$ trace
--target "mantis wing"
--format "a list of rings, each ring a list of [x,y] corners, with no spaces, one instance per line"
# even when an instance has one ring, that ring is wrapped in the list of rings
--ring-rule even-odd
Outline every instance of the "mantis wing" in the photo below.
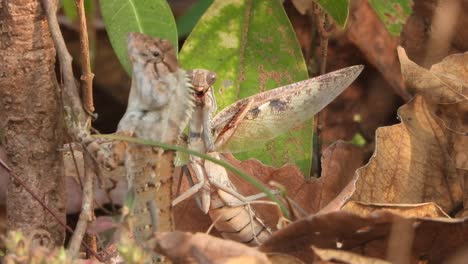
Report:
[[[216,151],[223,152],[240,152],[253,149],[311,118],[333,100],[356,79],[363,69],[364,65],[355,65],[310,79],[263,92],[240,100],[225,108],[214,117],[213,124]]]

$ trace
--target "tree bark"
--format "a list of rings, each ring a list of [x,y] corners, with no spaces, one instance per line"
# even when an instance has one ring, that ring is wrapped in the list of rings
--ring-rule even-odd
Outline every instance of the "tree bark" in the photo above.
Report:
[[[46,18],[39,0],[0,0],[0,137],[8,156],[9,163],[14,173],[22,179],[45,203],[52,210],[65,222],[65,196],[62,159],[58,150],[62,144],[63,131],[60,98],[54,67],[55,63],[55,49],[50,35]],[[64,235],[64,228],[58,224],[56,220],[20,185],[11,179],[8,186],[7,207],[8,230],[19,229],[32,237],[34,243],[49,247],[63,245]]]

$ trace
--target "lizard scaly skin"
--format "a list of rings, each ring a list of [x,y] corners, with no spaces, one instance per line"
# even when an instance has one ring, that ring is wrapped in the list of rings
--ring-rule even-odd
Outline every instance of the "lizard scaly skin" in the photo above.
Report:
[[[171,144],[176,144],[183,130],[189,122],[194,106],[192,89],[185,71],[179,68],[174,48],[168,41],[155,38],[139,33],[130,33],[127,37],[127,44],[129,56],[133,66],[132,85],[126,112],[119,124],[117,133],[125,134],[144,139]],[[170,231],[174,229],[171,206],[172,192],[172,177],[174,166],[174,152],[131,143],[125,148],[124,161],[129,188],[134,191],[135,199],[133,212],[134,218],[134,235],[137,242],[144,241],[153,231]]]

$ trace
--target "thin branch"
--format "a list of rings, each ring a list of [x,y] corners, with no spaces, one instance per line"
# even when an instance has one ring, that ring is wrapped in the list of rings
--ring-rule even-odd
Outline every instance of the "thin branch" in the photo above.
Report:
[[[329,16],[318,4],[314,2],[312,6],[312,12],[315,17],[315,21],[316,29],[319,38],[320,54],[320,75],[326,74],[326,70],[328,47],[328,42],[330,34],[333,24]],[[316,178],[320,176],[321,172],[321,164],[320,160],[321,154],[321,146],[320,137],[322,126],[321,116],[320,112],[315,115],[313,125],[313,148],[311,169],[310,176]]]
[[[80,188],[83,188],[82,177],[81,177],[76,158],[75,153],[71,144],[67,144],[67,145],[69,148],[69,149],[72,159],[75,171],[76,171],[78,180],[80,185]]]
[[[89,46],[88,33],[84,5],[84,0],[74,0],[78,10],[79,26],[80,37],[81,59],[82,75],[80,79],[82,80],[83,102],[84,107],[88,114],[92,115],[94,111],[93,96],[93,86],[92,86],[94,75],[91,71],[90,61]]]
[[[89,244],[91,248],[95,251],[99,250],[98,249],[97,240],[97,236],[94,234],[86,234],[85,236],[85,240],[87,244]],[[90,252],[86,252],[88,258],[93,258],[94,260],[94,256],[92,256]]]
[[[63,84],[63,96],[66,124],[69,134],[76,140],[81,142],[83,135],[89,135],[89,126],[90,118],[86,115],[81,103],[72,69],[72,58],[67,49],[58,23],[56,14],[57,6],[57,1],[43,0],[42,5],[46,14],[51,35],[55,45],[59,61]],[[80,216],[84,215],[84,219],[92,208],[92,175],[89,171],[85,171],[85,181],[83,201],[83,207],[88,206]],[[94,256],[101,261],[97,253],[82,241],[82,234],[81,238],[76,238],[73,240],[80,243]],[[40,203],[61,223],[60,219],[49,209],[41,202]],[[83,229],[82,224],[77,227],[77,234]],[[92,159],[89,155],[84,155],[85,164],[88,159]],[[40,201],[37,196],[30,191],[28,191],[36,200]],[[67,231],[74,233],[71,228],[65,225]],[[22,186],[27,190],[29,189],[23,183]],[[85,225],[84,230],[86,230],[86,225],[87,221],[84,221]],[[91,197],[91,202],[88,202],[89,197]],[[91,194],[86,194],[89,193],[91,188]],[[80,236],[79,234],[73,236]]]
[[[84,155],[84,165],[85,169],[84,178],[83,194],[82,203],[82,208],[80,213],[79,220],[77,224],[74,232],[69,244],[69,252],[72,257],[76,257],[79,252],[81,242],[82,243],[84,235],[86,231],[88,222],[93,221],[93,180],[91,167],[93,166],[93,162],[89,155]]]
[[[327,56],[328,50],[328,44],[330,33],[332,29],[333,23],[328,15],[316,2],[314,7],[313,12],[316,18],[316,22],[317,30],[319,35],[320,57],[320,76],[326,73]]]
[[[73,257],[77,256],[79,249],[87,228],[88,222],[93,221],[93,203],[94,199],[93,194],[93,180],[91,168],[94,164],[90,156],[84,150],[83,155],[85,172],[84,175],[84,179],[82,203],[82,208],[76,228],[70,241],[69,248],[70,253]],[[81,59],[82,74],[81,77],[83,102],[84,108],[87,113],[92,116],[94,111],[92,85],[94,75],[91,71],[89,51],[89,43],[84,4],[84,0],[74,0],[78,11],[80,39]]]
[[[45,204],[45,202],[40,199],[32,190],[32,189],[27,186],[23,180],[14,173],[11,169],[4,161],[0,159],[0,165],[8,172],[10,176],[26,190],[38,203],[56,219],[56,221],[70,233],[74,232],[72,228],[67,225],[60,219],[54,211]],[[100,261],[102,261],[96,252],[92,250],[89,246],[84,243],[81,244],[86,248],[86,249],[90,251],[92,255],[98,259]]]
[[[87,127],[88,119],[83,109],[76,84],[72,69],[72,58],[67,49],[61,32],[59,26],[56,15],[56,1],[46,0],[42,0],[42,4],[47,16],[48,23],[51,35],[54,42],[60,64],[60,69],[63,81],[64,105],[67,120],[66,124],[70,133],[75,139],[79,139],[79,136],[83,129]]]

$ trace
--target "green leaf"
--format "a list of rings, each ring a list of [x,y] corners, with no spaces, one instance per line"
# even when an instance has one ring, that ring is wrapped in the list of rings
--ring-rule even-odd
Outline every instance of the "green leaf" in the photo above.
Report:
[[[113,48],[116,53],[119,60],[127,72],[131,74],[131,64],[127,56],[126,39],[127,32],[138,32],[147,34],[152,36],[170,40],[176,49],[178,44],[177,39],[177,31],[174,18],[170,8],[165,0],[101,0],[100,3],[101,10],[105,25]]]
[[[370,0],[369,2],[389,32],[394,35],[400,35],[401,32],[407,18],[411,13],[412,0],[390,0],[386,1],[378,0]]]
[[[316,0],[316,1],[334,20],[334,21],[342,27],[344,27],[346,23],[348,17],[349,11],[349,0]]]
[[[105,135],[101,134],[99,135],[94,135],[95,137],[115,140],[119,140],[142,145],[162,148],[166,150],[172,150],[199,157],[205,160],[208,160],[223,167],[228,170],[233,172],[251,184],[256,188],[262,192],[269,198],[273,201],[278,204],[283,214],[287,217],[289,217],[289,213],[285,206],[271,191],[255,178],[251,176],[227,162],[220,160],[214,158],[206,154],[202,153],[182,147],[144,139],[126,136],[109,134]]]
[[[239,99],[270,89],[303,80],[308,78],[306,66],[297,39],[280,1],[226,0],[218,0],[213,3],[200,20],[192,33],[188,38],[180,54],[180,60],[185,69],[202,68],[213,70],[219,75],[214,86],[219,111]],[[312,127],[312,121],[308,121],[300,127],[296,128],[272,141],[258,150],[239,153],[235,155],[240,160],[255,158],[269,165],[281,166],[287,163],[296,163],[301,169],[305,175],[309,174],[311,159]]]
[[[75,0],[62,0],[62,4],[65,15],[70,21],[74,22],[77,18],[78,17],[77,12]],[[84,2],[84,6],[86,15],[91,14],[93,14],[94,8],[94,2],[91,0],[85,0]]]
[[[62,5],[65,16],[71,21],[75,21],[77,18],[77,12],[75,2],[74,0],[62,0]]]
[[[213,0],[200,0],[191,7],[190,8],[190,9],[185,12],[185,14],[177,19],[177,29],[179,37],[182,37],[188,35],[193,29],[197,22],[210,5],[213,3]]]

